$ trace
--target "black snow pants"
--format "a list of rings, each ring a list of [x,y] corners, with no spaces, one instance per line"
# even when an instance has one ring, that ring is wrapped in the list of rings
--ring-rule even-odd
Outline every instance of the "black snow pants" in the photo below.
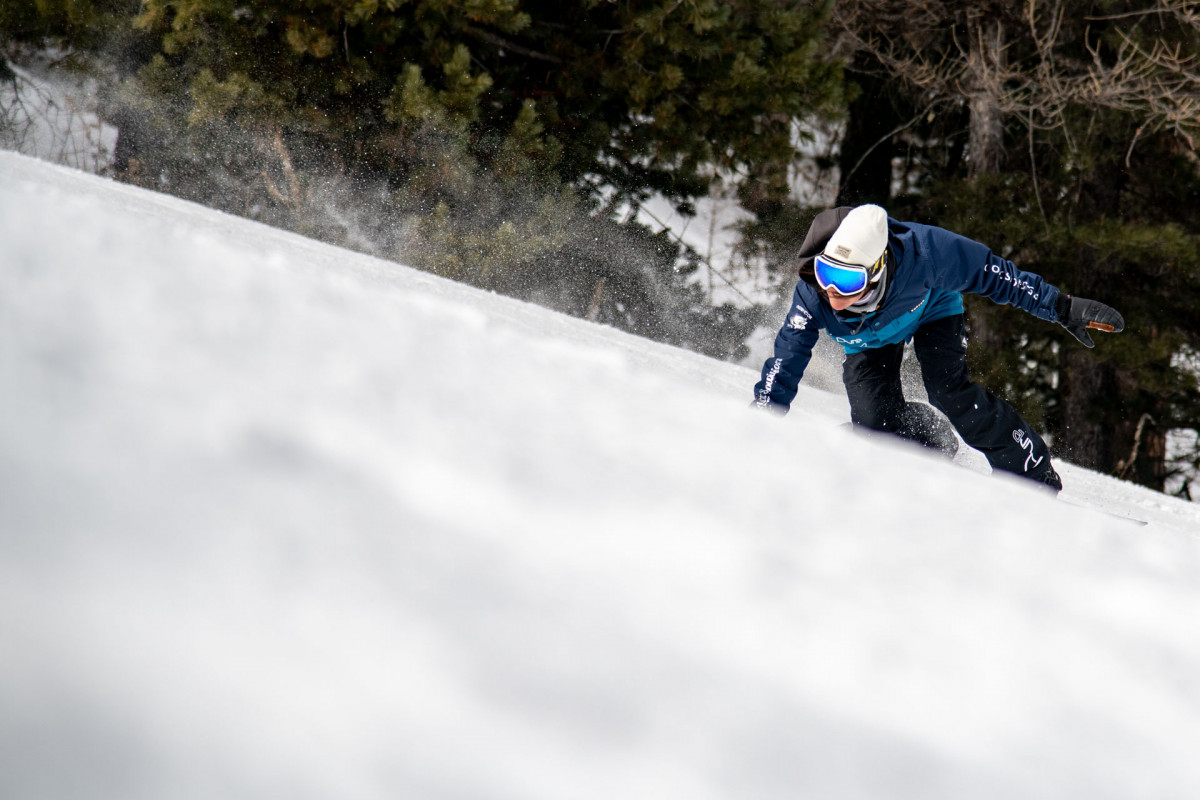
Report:
[[[945,415],[966,444],[984,453],[993,468],[1037,479],[1051,467],[1048,448],[1040,436],[1025,422],[1011,405],[969,380],[965,359],[967,346],[964,318],[961,314],[940,319],[921,326],[912,339],[930,403]],[[853,423],[929,445],[928,414],[919,414],[920,406],[908,403],[903,396],[900,375],[904,342],[846,355],[843,372]]]

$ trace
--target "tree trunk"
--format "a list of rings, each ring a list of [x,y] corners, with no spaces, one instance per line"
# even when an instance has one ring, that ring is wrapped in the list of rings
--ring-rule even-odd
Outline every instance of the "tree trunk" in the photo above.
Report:
[[[977,20],[970,26],[971,38],[970,52],[967,64],[967,93],[970,116],[969,131],[969,169],[972,176],[1000,172],[1004,161],[1003,113],[999,102],[1004,92],[1004,27],[998,19]]]
[[[1068,340],[1064,345],[1060,375],[1060,410],[1062,422],[1061,436],[1055,443],[1055,451],[1073,463],[1086,468],[1108,473],[1113,471],[1116,461],[1112,445],[1114,431],[1109,422],[1096,412],[1095,399],[1111,394],[1115,387],[1115,380],[1110,367],[1096,362],[1090,351]]]
[[[1164,488],[1166,471],[1166,429],[1156,421],[1172,419],[1164,399],[1148,401],[1135,373],[1102,360],[1101,347],[1091,351],[1066,338],[1060,360],[1060,416],[1064,440],[1056,448],[1072,462],[1097,471],[1118,476],[1160,491]],[[1122,189],[1128,178],[1118,162],[1105,162],[1080,183],[1075,204],[1081,215],[1099,220],[1120,218]],[[1111,269],[1103,267],[1103,255],[1087,245],[1078,248],[1069,284],[1059,288],[1075,296],[1102,298],[1112,296]],[[1148,363],[1141,365],[1142,373],[1170,372],[1170,355],[1157,368]],[[1103,334],[1092,337],[1102,340]]]
[[[1060,412],[1062,435],[1054,450],[1080,466],[1120,477],[1159,491],[1165,487],[1166,465],[1166,429],[1156,421],[1170,419],[1169,410],[1161,398],[1148,407],[1135,375],[1103,360],[1096,350],[1086,349],[1069,338],[1064,343],[1060,363]],[[1085,246],[1079,251],[1070,292],[1085,297],[1102,295],[1105,277],[1094,268],[1097,252]]]
[[[1128,454],[1117,462],[1117,476],[1159,491],[1164,490],[1165,482],[1166,431],[1161,428],[1149,413],[1143,413],[1134,427],[1132,437],[1132,446]]]
[[[888,82],[878,77],[864,73],[854,77],[861,93],[850,103],[845,133],[842,140],[838,162],[840,173],[840,184],[836,204],[854,206],[866,203],[873,203],[886,207],[891,197],[893,175],[892,164],[897,144],[892,133],[902,124],[893,101],[887,91]]]

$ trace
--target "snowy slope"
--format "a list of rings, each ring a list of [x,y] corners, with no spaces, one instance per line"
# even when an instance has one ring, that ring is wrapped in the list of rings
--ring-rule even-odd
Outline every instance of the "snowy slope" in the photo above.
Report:
[[[665,798],[1195,798],[1200,790],[1200,515],[1196,507],[1063,464],[1063,500],[996,476],[969,453],[957,464],[849,436],[843,398],[808,388],[785,420],[747,411],[754,373],[143,191],[0,152],[0,798],[463,798],[533,800]],[[1140,527],[1078,504],[1151,521]]]

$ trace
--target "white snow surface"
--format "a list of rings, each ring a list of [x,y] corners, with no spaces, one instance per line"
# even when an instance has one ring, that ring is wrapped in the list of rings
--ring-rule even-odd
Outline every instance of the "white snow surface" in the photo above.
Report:
[[[954,462],[850,435],[844,397],[805,388],[786,419],[747,409],[756,373],[149,192],[5,152],[0,159],[0,798],[366,798],[520,800],[855,798],[1194,798],[1200,795],[1200,519],[1196,506],[1063,463],[1061,498],[991,474],[977,453]]]

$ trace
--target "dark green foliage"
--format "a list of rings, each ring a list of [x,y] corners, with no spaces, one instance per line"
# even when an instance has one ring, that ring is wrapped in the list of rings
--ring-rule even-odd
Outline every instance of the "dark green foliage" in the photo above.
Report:
[[[135,47],[139,39],[129,23],[140,7],[140,0],[10,0],[0,3],[0,56],[6,45],[19,42],[37,47],[48,45],[61,46],[87,53],[122,51]]]
[[[655,191],[681,202],[706,192],[714,167],[750,177],[757,195],[778,198],[786,194],[785,172],[795,153],[794,119],[834,111],[841,87],[836,66],[820,57],[827,2],[676,0],[546,2],[523,0],[148,0],[132,5],[114,0],[47,0],[33,12],[0,16],[0,35],[25,40],[45,35],[111,55],[129,77],[112,99],[110,115],[121,130],[115,167],[118,177],[312,235],[403,260],[455,278],[522,296],[550,298],[559,307],[716,354],[732,355],[746,315],[708,307],[686,279],[694,255],[638,226],[629,211]],[[124,13],[122,27],[96,21],[103,2]],[[79,21],[63,20],[59,8],[88,10]]]
[[[768,0],[657,2],[516,2],[512,0],[279,0],[239,6],[224,0],[148,0],[136,24],[160,37],[163,52],[150,69],[154,85],[186,102],[192,121],[227,117],[243,125],[272,124],[318,136],[379,174],[394,175],[411,165],[402,141],[415,124],[434,124],[468,136],[471,152],[482,167],[506,169],[514,126],[521,125],[523,147],[560,180],[578,187],[587,176],[636,198],[655,190],[683,199],[704,192],[708,182],[702,171],[712,166],[787,165],[794,153],[790,120],[832,108],[838,96],[837,72],[818,56],[822,7]]]

